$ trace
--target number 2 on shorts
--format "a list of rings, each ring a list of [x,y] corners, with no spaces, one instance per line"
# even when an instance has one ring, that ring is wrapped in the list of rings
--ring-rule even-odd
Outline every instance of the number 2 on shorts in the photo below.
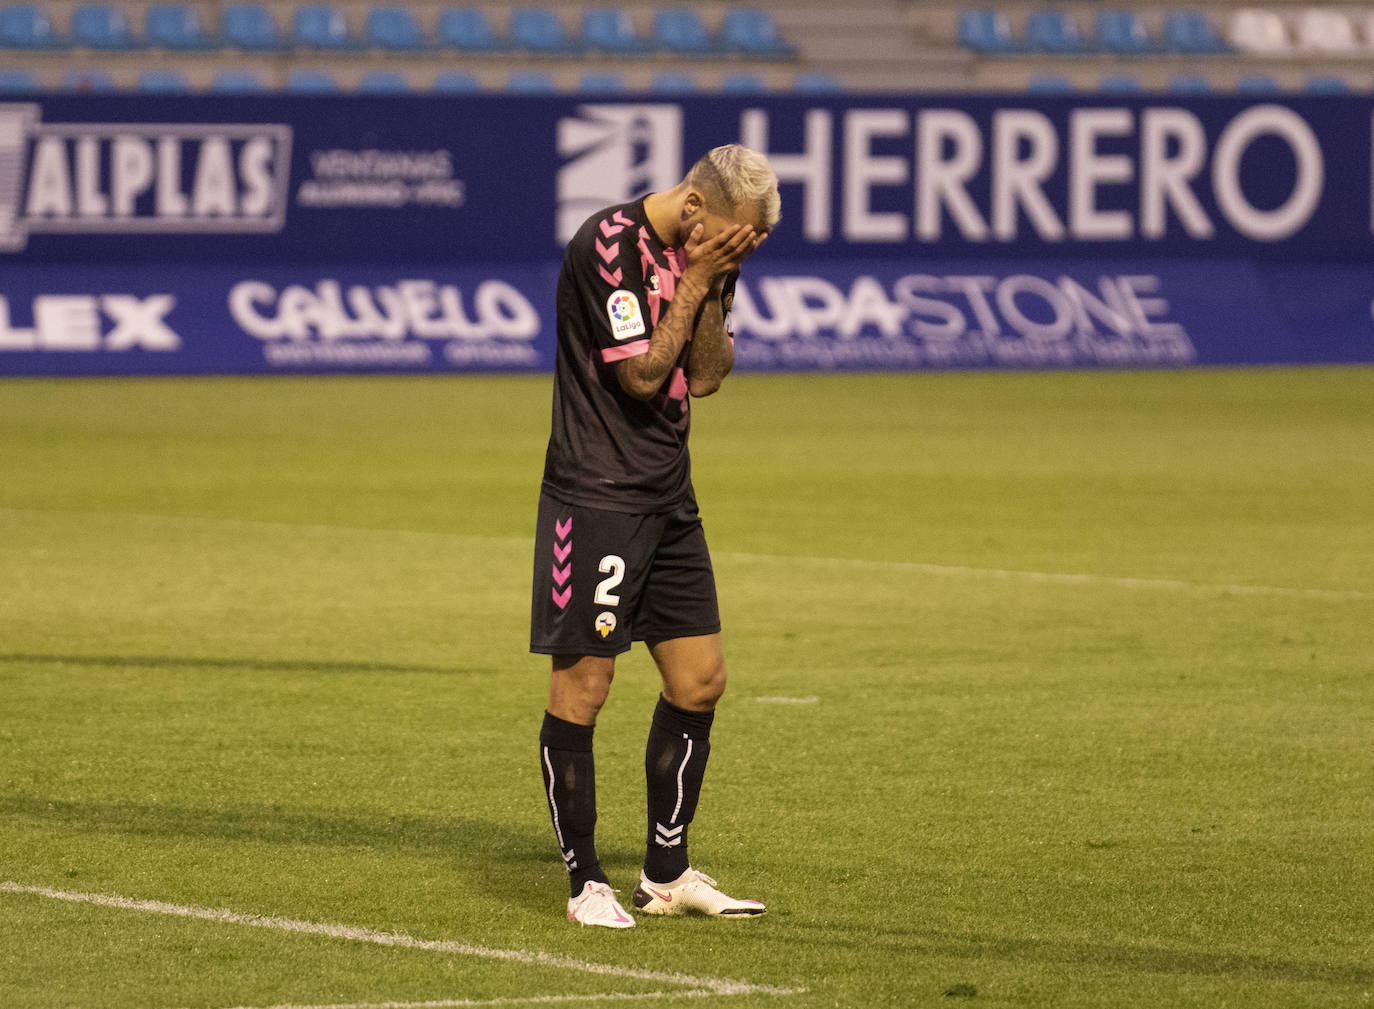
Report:
[[[597,605],[616,606],[620,600],[620,596],[612,591],[619,586],[623,579],[625,570],[625,561],[619,555],[607,555],[600,560],[598,571],[610,575],[597,584],[594,600]]]

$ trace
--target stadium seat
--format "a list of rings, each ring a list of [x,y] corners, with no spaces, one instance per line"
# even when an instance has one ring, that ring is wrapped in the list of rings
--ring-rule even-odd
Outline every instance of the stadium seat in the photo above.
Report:
[[[509,32],[512,43],[515,47],[542,54],[569,54],[577,51],[579,47],[567,34],[556,12],[546,8],[523,8],[512,11]]]
[[[1032,93],[1044,95],[1054,95],[1071,94],[1076,91],[1074,84],[1067,78],[1061,75],[1041,73],[1033,75],[1028,83],[1027,90]]]
[[[654,74],[650,87],[655,93],[692,94],[701,92],[701,86],[695,75],[688,71],[676,70],[664,70]]]
[[[227,94],[243,94],[262,93],[269,90],[259,74],[252,70],[237,68],[219,70],[213,79],[209,90],[214,93]]]
[[[1291,49],[1286,27],[1280,15],[1273,11],[1249,8],[1235,11],[1232,17],[1229,30],[1229,40],[1234,47],[1242,51],[1259,55],[1288,55]]]
[[[435,93],[452,94],[473,94],[482,92],[483,88],[479,80],[472,73],[449,71],[436,74],[432,89]]]
[[[1198,95],[1213,93],[1214,89],[1209,79],[1201,74],[1191,73],[1177,73],[1170,80],[1168,89],[1170,93]]]
[[[545,94],[554,92],[556,88],[552,77],[545,71],[512,71],[508,76],[506,88],[507,92],[522,94]]]
[[[354,47],[343,13],[332,5],[322,4],[313,4],[297,8],[292,18],[292,33],[295,44],[302,47],[323,50],[346,50]]]
[[[373,70],[364,73],[360,79],[357,90],[361,93],[372,94],[405,94],[411,91],[409,84],[404,75],[395,71]]]
[[[1270,75],[1258,73],[1249,73],[1243,75],[1238,79],[1234,90],[1238,93],[1253,95],[1270,95],[1278,93],[1280,89],[1276,80]]]
[[[588,93],[618,93],[626,90],[625,80],[619,74],[612,72],[589,72],[582,75],[579,82],[579,90]]]
[[[230,48],[246,51],[273,51],[282,47],[283,40],[274,16],[266,7],[256,3],[240,3],[227,6],[222,13],[220,21],[220,32],[225,45]]]
[[[992,10],[964,10],[959,16],[957,33],[960,46],[980,53],[1001,54],[1016,52],[1021,48],[1013,38],[1008,19],[1003,12]]]
[[[723,76],[720,89],[723,93],[736,94],[762,94],[768,91],[767,85],[758,74],[747,72],[730,72]]]
[[[322,70],[300,69],[293,69],[289,72],[286,84],[286,91],[302,94],[326,94],[335,93],[340,90],[338,82],[330,72]]]
[[[1104,10],[1097,12],[1095,20],[1095,36],[1098,47],[1104,51],[1124,55],[1142,55],[1159,52],[1160,48],[1147,34],[1143,23],[1132,10]]]
[[[731,9],[726,11],[721,23],[721,40],[725,49],[750,56],[765,58],[790,58],[797,56],[797,49],[783,39],[772,16],[764,11],[756,9]]]
[[[1296,28],[1296,43],[1299,51],[1310,53],[1337,55],[1353,54],[1359,51],[1360,45],[1350,19],[1341,11],[1324,8],[1308,8],[1300,12]]]
[[[594,50],[610,53],[625,54],[640,54],[653,51],[648,42],[637,35],[630,15],[625,10],[608,8],[594,8],[584,11],[581,23],[581,34],[584,44]]]
[[[1098,89],[1101,93],[1120,94],[1138,94],[1144,91],[1143,85],[1139,78],[1131,74],[1119,73],[1105,73],[1100,79]]]
[[[365,23],[364,35],[368,46],[396,52],[419,52],[427,47],[423,31],[416,17],[407,7],[378,7],[369,10]]]
[[[654,17],[652,29],[652,38],[663,49],[679,55],[704,55],[716,52],[718,48],[703,23],[694,11],[687,9],[659,10]]]
[[[55,32],[47,13],[40,6],[25,3],[0,6],[0,48],[35,50],[53,49],[61,46],[62,42]]]
[[[436,40],[441,47],[470,52],[495,52],[507,50],[508,45],[496,32],[486,14],[480,10],[468,8],[447,8],[440,13],[436,29]]]
[[[107,70],[96,68],[79,69],[73,68],[64,72],[61,86],[64,91],[82,93],[94,93],[111,92],[117,90],[116,86],[111,75]]]
[[[137,82],[137,90],[151,93],[182,94],[191,92],[189,82],[180,70],[162,68],[144,70],[139,76]]]
[[[0,93],[9,92],[31,92],[39,90],[39,83],[33,74],[25,70],[5,69],[0,69]]]
[[[821,72],[804,72],[797,74],[793,82],[792,91],[796,93],[813,94],[836,94],[845,90],[839,79],[830,74]]]
[[[1180,53],[1204,55],[1225,53],[1230,51],[1230,46],[1224,41],[1208,19],[1201,13],[1194,11],[1167,11],[1164,16],[1163,27],[1163,41],[1166,49]]]
[[[1341,77],[1330,75],[1313,75],[1306,80],[1303,87],[1305,93],[1313,95],[1348,95],[1353,91],[1347,81]]]
[[[177,3],[165,3],[152,5],[147,9],[145,24],[145,37],[149,45],[160,48],[183,51],[207,50],[215,47],[215,41],[203,30],[196,8]]]
[[[1082,38],[1073,18],[1059,10],[1035,10],[1028,15],[1026,26],[1026,47],[1033,51],[1062,54],[1089,52],[1091,48]]]
[[[131,31],[122,8],[103,3],[78,5],[73,11],[70,24],[70,35],[73,46],[102,50],[130,50],[138,48],[140,44]]]

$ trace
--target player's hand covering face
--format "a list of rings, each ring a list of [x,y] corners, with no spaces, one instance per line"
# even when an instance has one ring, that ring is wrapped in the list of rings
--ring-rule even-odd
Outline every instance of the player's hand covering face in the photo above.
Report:
[[[686,270],[700,272],[710,283],[735,270],[767,238],[767,231],[757,231],[752,224],[743,224],[715,215],[708,215],[706,221],[700,222],[694,227],[683,247],[687,257]]]

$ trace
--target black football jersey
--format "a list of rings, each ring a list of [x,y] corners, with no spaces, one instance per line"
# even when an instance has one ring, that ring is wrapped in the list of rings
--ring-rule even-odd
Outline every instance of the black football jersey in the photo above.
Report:
[[[586,221],[568,245],[556,295],[557,347],[551,429],[543,481],[544,492],[567,503],[615,511],[653,513],[671,510],[691,492],[689,447],[690,411],[686,370],[691,345],[688,341],[660,391],[648,401],[635,400],[622,389],[614,371],[617,362],[646,352],[655,325],[666,314],[686,258],[682,251],[668,248],[650,225],[641,200],[601,210]],[[734,291],[734,275],[723,285],[722,298],[727,306]]]

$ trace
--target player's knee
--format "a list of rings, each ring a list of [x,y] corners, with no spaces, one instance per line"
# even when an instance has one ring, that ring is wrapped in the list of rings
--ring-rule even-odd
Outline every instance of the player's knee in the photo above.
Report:
[[[581,657],[575,660],[562,662],[555,660],[552,674],[549,711],[556,716],[580,724],[594,724],[598,714],[607,699],[614,676],[614,660],[592,657]]]
[[[712,710],[723,695],[727,681],[727,673],[723,656],[718,655],[700,668],[690,682],[686,691],[687,695],[680,706],[693,710]]]

